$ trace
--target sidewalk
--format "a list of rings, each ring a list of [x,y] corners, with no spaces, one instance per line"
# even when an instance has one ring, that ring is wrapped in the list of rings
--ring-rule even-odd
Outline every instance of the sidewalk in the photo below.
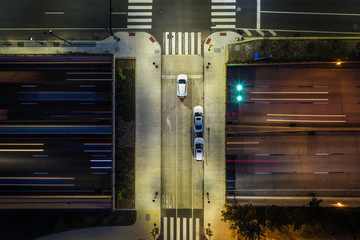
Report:
[[[226,67],[225,62],[227,61],[226,50],[226,45],[235,41],[240,35],[233,32],[217,32],[212,34],[205,40],[204,47],[204,88],[205,130],[206,135],[207,160],[204,164],[204,196],[208,191],[210,203],[204,198],[204,228],[207,229],[210,222],[213,233],[212,240],[217,240],[232,239],[232,232],[230,229],[230,224],[221,221],[221,210],[223,210],[226,202],[225,196],[226,192],[225,175],[225,121],[226,107],[225,103],[226,93]]]

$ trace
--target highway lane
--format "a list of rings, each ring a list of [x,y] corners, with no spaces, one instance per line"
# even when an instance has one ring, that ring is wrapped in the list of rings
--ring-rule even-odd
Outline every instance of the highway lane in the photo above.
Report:
[[[346,64],[339,68],[331,63],[327,65],[321,64],[294,66],[281,66],[269,67],[263,66],[243,68],[243,70],[228,70],[228,86],[231,78],[233,88],[238,81],[244,84],[244,102],[240,104],[227,104],[227,172],[228,190],[241,195],[303,196],[310,192],[315,192],[320,196],[359,196],[359,181],[357,177],[360,170],[359,166],[358,139],[360,117],[358,105],[360,101],[357,79],[358,71],[356,65]],[[232,90],[233,98],[236,92]]]
[[[39,195],[44,194],[69,195],[103,195],[111,194],[112,148],[112,118],[111,83],[112,77],[111,70],[112,58],[108,56],[71,56],[63,57],[0,57],[0,107],[2,114],[0,125],[0,192],[4,195]]]

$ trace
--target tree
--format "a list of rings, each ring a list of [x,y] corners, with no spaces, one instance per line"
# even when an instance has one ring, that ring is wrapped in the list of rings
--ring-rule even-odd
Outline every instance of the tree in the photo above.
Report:
[[[232,229],[234,238],[238,233],[246,239],[251,240],[260,239],[261,236],[264,236],[264,227],[259,223],[256,208],[250,204],[240,205],[235,199],[232,205],[225,205],[225,210],[222,211],[222,215],[223,219],[220,219],[225,222],[228,221],[231,223],[230,229]]]

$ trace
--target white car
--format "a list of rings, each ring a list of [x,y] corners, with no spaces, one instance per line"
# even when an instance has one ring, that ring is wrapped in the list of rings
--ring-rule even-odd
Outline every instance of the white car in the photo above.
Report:
[[[195,138],[194,141],[194,151],[195,161],[198,162],[202,162],[204,159],[204,139],[202,138]]]
[[[197,132],[203,132],[203,108],[200,106],[195,106],[193,110],[193,123],[194,131]]]
[[[179,99],[183,101],[186,98],[187,94],[187,75],[183,74],[179,74],[177,78],[177,95]]]

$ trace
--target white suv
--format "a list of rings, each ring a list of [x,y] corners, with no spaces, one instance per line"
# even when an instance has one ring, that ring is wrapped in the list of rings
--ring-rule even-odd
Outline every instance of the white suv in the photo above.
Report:
[[[177,78],[177,95],[179,99],[183,101],[186,98],[187,94],[187,75],[183,74],[179,74]]]
[[[203,132],[203,108],[200,106],[195,106],[193,110],[193,122],[194,132],[200,133],[198,132]]]
[[[204,159],[204,139],[202,138],[195,138],[194,141],[194,151],[195,161],[198,162],[202,162]]]

